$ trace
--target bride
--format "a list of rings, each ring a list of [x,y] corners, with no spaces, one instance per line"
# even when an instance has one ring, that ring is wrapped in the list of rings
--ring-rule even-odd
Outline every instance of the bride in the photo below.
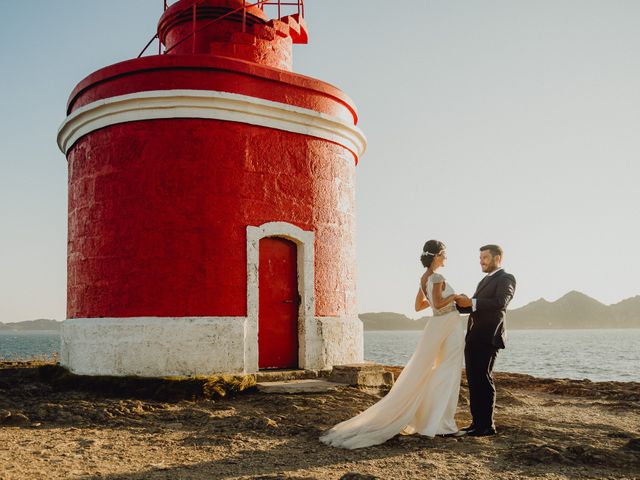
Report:
[[[360,448],[383,443],[397,434],[418,434],[431,437],[456,433],[458,429],[454,419],[459,395],[464,346],[463,327],[455,302],[465,295],[456,295],[451,286],[437,270],[444,266],[446,258],[444,244],[436,240],[430,240],[425,243],[421,257],[421,261],[426,270],[421,278],[415,306],[416,312],[432,306],[434,316],[427,323],[421,333],[416,349],[389,392],[378,402],[356,416],[336,425],[321,436],[320,441],[331,446],[351,449]]]

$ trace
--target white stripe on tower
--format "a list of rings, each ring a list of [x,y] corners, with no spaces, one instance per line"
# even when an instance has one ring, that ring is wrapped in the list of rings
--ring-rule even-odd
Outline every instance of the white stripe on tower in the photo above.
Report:
[[[225,92],[200,90],[164,90],[133,93],[96,101],[79,108],[66,118],[58,132],[57,143],[65,155],[77,140],[88,133],[112,125],[128,122],[157,119],[188,118],[210,119],[244,123],[307,135],[331,141],[343,146],[359,157],[364,153],[366,146],[366,138],[359,128],[339,118],[309,109],[249,96]]]

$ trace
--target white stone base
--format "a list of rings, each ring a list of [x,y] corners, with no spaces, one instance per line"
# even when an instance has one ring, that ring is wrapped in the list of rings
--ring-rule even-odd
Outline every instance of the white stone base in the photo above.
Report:
[[[319,348],[318,357],[324,366],[318,369],[329,369],[336,365],[341,365],[355,363],[363,363],[364,357],[363,322],[357,317],[351,318],[323,317],[317,317],[319,336],[322,340],[319,344]]]
[[[147,377],[208,375],[218,373],[254,373],[258,372],[256,336],[253,331],[255,322],[244,317],[207,317],[179,318],[137,317],[133,318],[101,318],[67,319],[62,325],[60,363],[75,374],[124,376],[133,375]],[[362,322],[357,318],[339,318],[315,317],[310,328],[300,328],[299,368],[312,369],[330,369],[333,365],[363,362],[363,345]]]
[[[63,322],[61,340],[61,364],[77,374],[90,375],[113,375],[117,376],[134,375],[150,377],[162,376],[205,375],[215,372],[242,372],[244,368],[244,339],[245,319],[241,317],[213,317],[179,318],[138,317],[134,318],[103,318],[73,319]]]

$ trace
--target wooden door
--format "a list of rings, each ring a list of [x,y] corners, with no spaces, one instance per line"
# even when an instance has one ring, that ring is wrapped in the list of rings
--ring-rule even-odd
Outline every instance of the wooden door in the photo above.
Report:
[[[260,240],[259,251],[259,294],[258,347],[259,369],[276,368],[298,368],[298,322],[299,298],[297,284],[297,247],[295,243],[281,238],[273,237],[268,237]]]

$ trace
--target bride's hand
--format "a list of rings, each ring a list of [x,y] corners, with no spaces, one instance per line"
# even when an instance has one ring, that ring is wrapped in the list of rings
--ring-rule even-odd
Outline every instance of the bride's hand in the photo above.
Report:
[[[455,301],[458,306],[463,307],[468,307],[472,305],[471,299],[466,295],[464,294],[460,294],[455,296]]]

